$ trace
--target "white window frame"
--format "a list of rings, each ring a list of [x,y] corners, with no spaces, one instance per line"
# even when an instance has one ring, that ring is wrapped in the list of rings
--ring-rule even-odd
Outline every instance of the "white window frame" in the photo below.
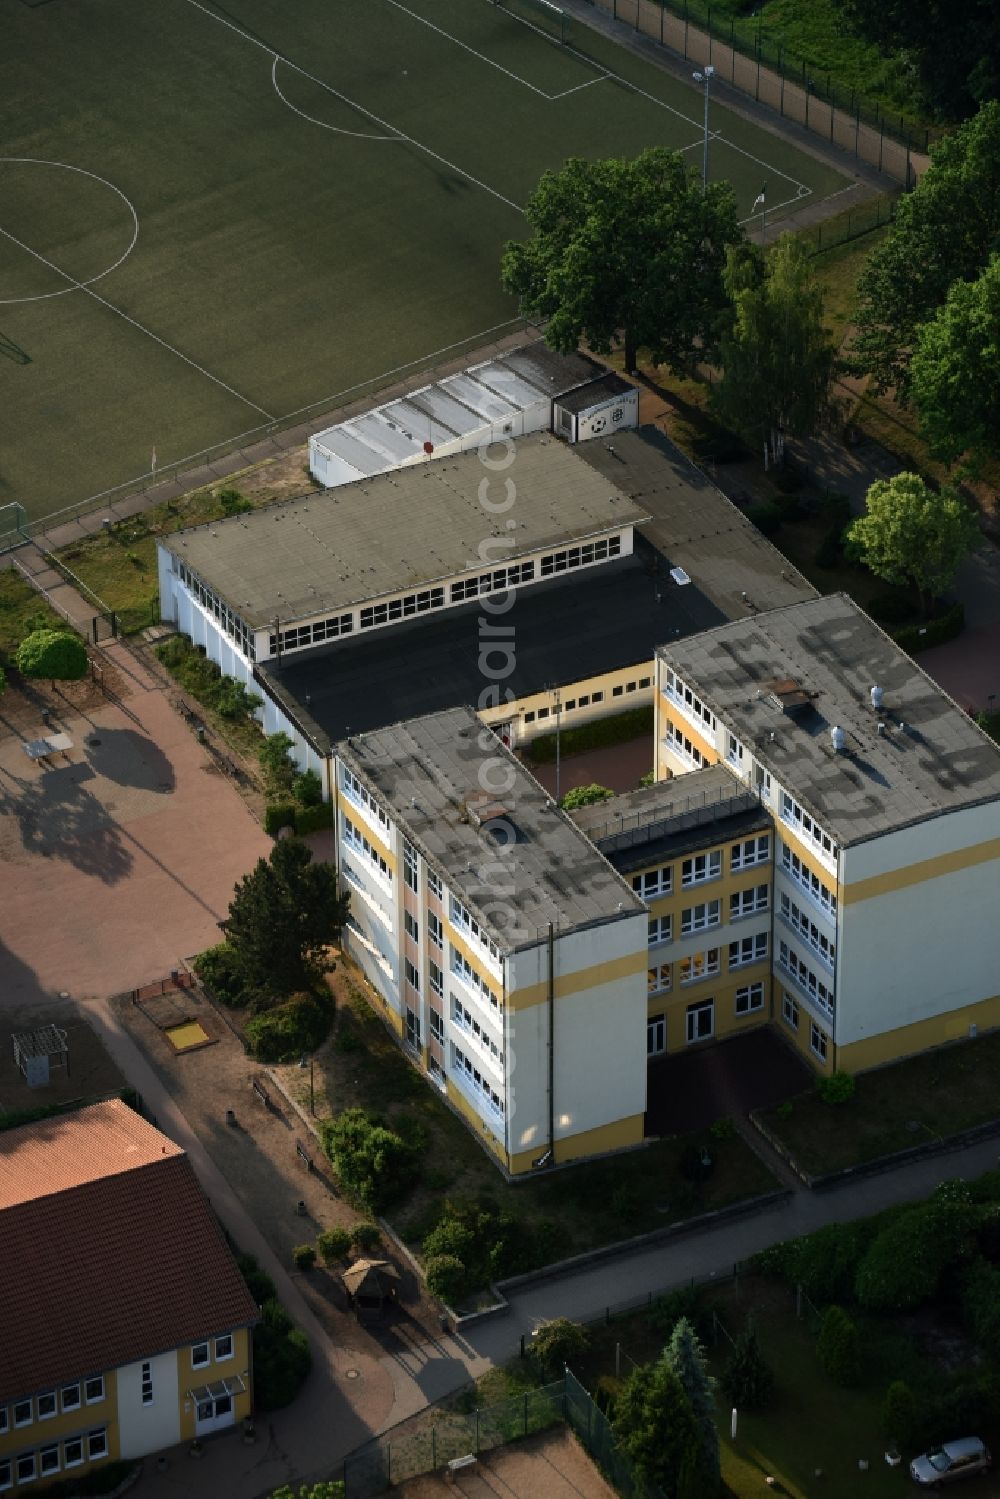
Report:
[[[778,965],[792,977],[802,990],[820,1010],[832,1019],[835,1008],[835,996],[833,988],[822,981],[809,966],[787,942],[779,941]]]
[[[87,1432],[87,1454],[89,1461],[97,1460],[108,1456],[107,1429],[103,1427]],[[94,1443],[103,1443],[103,1450],[97,1452],[93,1451]]]
[[[61,1458],[59,1442],[55,1442],[40,1448],[38,1455],[39,1477],[45,1477],[61,1471]],[[46,1466],[46,1456],[53,1457],[55,1461]]]
[[[414,992],[419,994],[420,990],[420,977],[418,968],[410,959],[404,957],[404,975],[406,980],[410,985]]]
[[[681,917],[681,934],[686,936],[721,925],[721,900],[715,899],[683,909]]]
[[[440,1043],[443,1043],[445,1039],[445,1024],[443,1014],[430,1008],[428,1012],[429,1020],[429,1029],[431,1037]]]
[[[84,1381],[84,1386],[85,1400],[87,1405],[101,1403],[106,1399],[106,1389],[104,1375],[90,1377]],[[92,1396],[88,1388],[91,1384],[100,1385],[100,1393]]]
[[[764,987],[763,981],[756,981],[751,984],[739,987],[735,992],[735,1012],[738,1018],[762,1011],[764,1007],[763,991]]]
[[[672,893],[673,888],[672,865],[665,865],[653,870],[647,871],[632,877],[632,887],[639,897],[647,902]]]
[[[828,890],[821,880],[801,859],[789,845],[782,840],[781,849],[781,866],[783,871],[818,908],[834,920],[837,914],[837,899],[836,894]]]
[[[429,959],[428,981],[430,992],[441,998],[444,994],[444,973],[442,967],[436,963],[434,959]]]
[[[810,1029],[810,1048],[817,1057],[825,1064],[828,1056],[828,1044],[829,1038],[819,1025],[813,1019]]]
[[[60,1394],[60,1403],[62,1411],[65,1412],[79,1409],[82,1403],[80,1382],[79,1381],[62,1386]],[[67,1392],[73,1392],[71,1398],[67,1402]]]
[[[768,934],[766,931],[753,934],[730,943],[727,954],[729,971],[734,971],[764,960],[768,957]]]
[[[15,1401],[13,1405],[13,1424],[16,1429],[23,1429],[34,1423],[34,1409],[33,1402],[29,1397],[27,1400]],[[26,1407],[28,1413],[26,1417],[19,1416],[18,1411]]]
[[[835,966],[836,944],[825,935],[807,913],[798,906],[787,893],[782,892],[780,898],[781,916],[786,923],[832,971]]]
[[[761,834],[731,845],[730,854],[730,867],[732,872],[748,869],[770,861],[770,834]]]
[[[404,910],[404,932],[414,943],[419,944],[419,921],[408,910]]]
[[[721,850],[716,849],[704,854],[693,855],[682,862],[681,887],[687,889],[721,878],[722,859]]]
[[[687,977],[681,976],[679,982],[682,988],[719,974],[721,970],[720,948],[716,947],[701,952],[690,954],[678,963],[682,974],[687,964]]]
[[[210,1345],[207,1340],[191,1346],[191,1362],[192,1368],[200,1368],[207,1367],[211,1361]],[[196,1355],[200,1349],[204,1349],[204,1358],[198,1358]]]
[[[726,760],[741,771],[744,754],[744,747],[732,730],[726,729]]]
[[[714,1020],[715,1004],[714,998],[688,1005],[685,1016],[686,1026],[686,1041],[688,1045],[695,1044],[713,1039],[715,1034]],[[709,1028],[705,1034],[696,1034],[700,1029],[700,1016],[706,1012],[708,1013],[709,1021]]]
[[[214,1341],[214,1357],[216,1362],[222,1362],[227,1361],[235,1356],[235,1341],[232,1333],[217,1336]],[[220,1352],[220,1344],[228,1343],[229,1347],[229,1351],[225,1353]]]
[[[672,963],[661,963],[650,967],[647,971],[647,992],[650,996],[669,992],[672,986]]]
[[[141,1402],[143,1406],[149,1406],[154,1403],[151,1361],[144,1361],[141,1365],[140,1373],[141,1379]]]
[[[731,893],[730,899],[729,922],[735,922],[767,911],[769,907],[769,884],[761,884]]]
[[[835,866],[838,858],[838,846],[812,816],[806,812],[786,790],[782,789],[779,801],[780,818],[804,842],[812,845],[820,856],[827,859]]]
[[[698,768],[704,767],[707,762],[702,752],[682,730],[669,719],[665,719],[665,743],[668,750],[686,763]]]
[[[36,1408],[37,1418],[39,1422],[51,1419],[57,1416],[59,1412],[58,1392],[54,1389],[40,1393],[36,1398]],[[51,1402],[51,1409],[43,1412],[42,1407],[42,1401]]]
[[[415,893],[419,890],[419,856],[416,849],[404,837],[403,847],[404,884]]]
[[[12,1459],[5,1457],[0,1457],[0,1492],[5,1492],[13,1487],[13,1468]]]
[[[648,923],[648,946],[651,948],[667,944],[672,941],[672,915],[650,917]]]
[[[666,1054],[666,1014],[661,1014],[647,1018],[647,1059]]]
[[[782,1017],[785,1023],[792,1029],[797,1031],[799,1026],[799,1006],[797,1001],[783,990],[782,995]]]
[[[63,1466],[67,1469],[80,1465],[84,1462],[84,1439],[81,1435],[64,1439],[63,1450]],[[77,1447],[79,1455],[75,1457],[69,1456],[69,1449],[73,1446]]]
[[[434,871],[428,867],[426,873],[428,893],[440,900],[443,898],[443,883],[439,875]]]
[[[443,921],[433,912],[427,911],[427,920],[428,938],[431,945],[440,951],[443,951]]]
[[[25,1453],[17,1454],[14,1459],[14,1467],[16,1480],[18,1487],[35,1481],[38,1475],[38,1467],[36,1454],[33,1450]],[[30,1472],[22,1475],[21,1468],[21,1463],[30,1465]]]

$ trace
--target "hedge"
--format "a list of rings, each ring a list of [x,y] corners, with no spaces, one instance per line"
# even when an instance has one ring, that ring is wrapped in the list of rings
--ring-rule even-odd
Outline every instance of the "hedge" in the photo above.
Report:
[[[333,828],[333,801],[306,806],[301,806],[297,809],[295,819],[295,831],[300,837],[324,829]]]
[[[266,833],[274,838],[284,827],[295,829],[296,825],[297,814],[300,810],[294,801],[289,800],[268,804],[265,809],[264,824]]]
[[[567,756],[593,749],[626,742],[652,732],[654,719],[653,705],[649,705],[632,709],[568,729],[562,730],[559,737],[561,754]],[[556,734],[549,733],[532,740],[524,749],[533,764],[553,763],[556,755]]]
[[[964,628],[964,605],[960,602],[939,616],[928,620],[921,625],[916,624],[904,626],[892,632],[894,640],[904,650],[911,654],[946,642],[958,636]]]
[[[245,1030],[246,1037],[254,1056],[264,1063],[276,1063],[294,1060],[305,1053],[313,1051],[325,1040],[333,1021],[334,1007],[331,999],[308,993],[298,993],[273,1008],[258,1014],[248,1021]]]
[[[748,506],[745,511],[746,518],[764,535],[769,537],[774,535],[780,527],[783,513],[776,502],[766,501]]]

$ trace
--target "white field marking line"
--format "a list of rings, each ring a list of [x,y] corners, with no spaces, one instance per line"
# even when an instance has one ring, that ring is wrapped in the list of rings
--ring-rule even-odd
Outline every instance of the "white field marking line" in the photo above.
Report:
[[[118,267],[131,253],[137,241],[139,233],[139,220],[134,206],[128,198],[115,184],[97,174],[66,163],[41,158],[1,157],[0,164],[38,164],[60,168],[87,176],[109,188],[126,204],[133,221],[133,233],[129,245],[117,261],[96,275],[78,284],[85,288],[108,275]],[[0,299],[0,305],[14,305],[59,297],[68,294],[77,289],[73,284],[58,291],[26,297]]]
[[[606,73],[554,95],[547,96],[550,102],[554,102],[562,99],[581,90],[607,80],[611,75]]]
[[[361,114],[374,121],[384,129],[396,131],[401,140],[405,141],[522,215],[522,207],[430,148],[340,92],[283,55],[281,61]],[[271,48],[223,17],[211,11],[197,0],[184,1],[272,57],[276,55]]]
[[[410,9],[398,0],[386,0],[386,2],[450,41],[455,45],[541,97],[550,101],[555,97],[546,93],[520,76],[504,67],[457,38],[448,31]]]
[[[377,135],[369,133],[351,131],[317,119],[300,110],[285,97],[277,81],[277,66],[280,59],[278,54],[274,54],[272,65],[272,83],[274,90],[283,103],[294,113],[310,123],[342,135],[363,140],[402,143],[405,138],[399,134],[389,135]]]
[[[325,406],[340,400],[367,385],[383,381],[392,376],[470,343],[478,341],[522,321],[521,317],[516,317],[407,362],[328,396],[286,413],[282,416],[235,435],[231,438],[170,462],[167,466],[172,469],[214,453],[219,457],[228,456],[233,450],[230,445],[239,443],[244,438],[252,437],[317,406]],[[70,510],[79,511],[80,507],[103,500],[134,485],[148,484],[151,475],[148,470],[140,475],[47,514],[28,524],[41,527],[45,522],[56,522]],[[216,453],[220,445],[227,448],[227,453]],[[76,515],[71,519],[81,519],[82,515]]]
[[[247,398],[155,333],[96,292],[89,285],[79,282],[38,252],[26,244],[0,225],[0,234],[72,284],[70,289],[80,290],[111,311],[240,401],[258,411],[270,421],[276,420],[267,410]]]

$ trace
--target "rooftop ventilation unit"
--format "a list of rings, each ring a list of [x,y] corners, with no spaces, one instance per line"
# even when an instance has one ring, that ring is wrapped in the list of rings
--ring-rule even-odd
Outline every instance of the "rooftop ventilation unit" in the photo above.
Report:
[[[767,698],[770,703],[785,715],[794,718],[804,715],[813,708],[812,696],[793,679],[782,679],[767,684]]]
[[[847,739],[845,732],[839,725],[834,725],[831,729],[830,734],[832,746],[835,753],[843,753],[846,747]]]
[[[870,688],[870,698],[872,706],[876,711],[880,710],[884,701],[884,691],[879,685],[875,684]]]

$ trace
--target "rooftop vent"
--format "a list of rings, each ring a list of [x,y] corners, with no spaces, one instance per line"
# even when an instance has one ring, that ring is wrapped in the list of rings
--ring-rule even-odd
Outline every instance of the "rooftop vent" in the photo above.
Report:
[[[793,679],[782,679],[767,684],[767,697],[769,702],[787,716],[794,718],[804,715],[813,708],[812,695]]]
[[[870,699],[873,708],[877,711],[882,707],[884,700],[884,691],[879,685],[875,684],[870,688]]]
[[[504,804],[496,800],[484,796],[480,793],[474,793],[467,798],[463,804],[463,808],[469,820],[475,827],[480,828],[491,822],[501,819],[508,819],[510,815],[509,810]]]
[[[846,747],[847,739],[844,729],[838,725],[834,725],[831,729],[830,734],[832,746],[835,753],[842,753]]]

